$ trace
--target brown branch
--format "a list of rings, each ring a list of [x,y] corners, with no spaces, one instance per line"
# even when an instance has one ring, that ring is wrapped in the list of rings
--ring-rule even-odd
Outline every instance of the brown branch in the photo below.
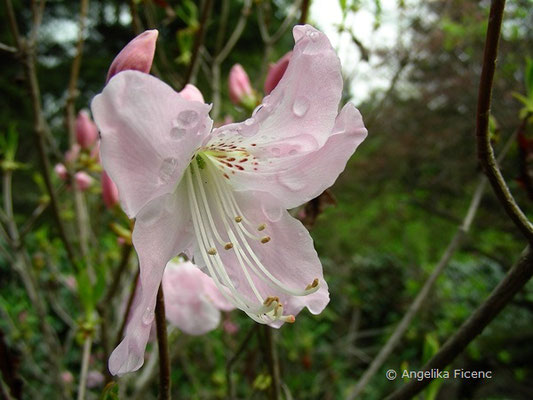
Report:
[[[168,344],[164,298],[162,285],[160,285],[157,295],[155,314],[156,325],[159,356],[159,400],[170,400],[170,388],[171,384],[170,377],[170,364]]]
[[[201,46],[204,40],[206,31],[206,27],[209,15],[213,4],[212,0],[206,0],[203,7],[199,24],[199,29],[196,34],[192,53],[191,58],[185,77],[183,84],[183,87],[190,82],[197,64]]]
[[[511,194],[495,158],[488,131],[493,80],[495,71],[498,46],[505,3],[505,0],[492,0],[491,5],[483,58],[483,62],[478,95],[478,101],[476,117],[476,135],[478,159],[492,186],[494,191],[508,215],[529,242],[533,244],[533,226],[527,217],[522,211]]]
[[[263,325],[263,329],[266,339],[265,344],[266,356],[270,375],[272,380],[270,390],[270,400],[279,400],[281,397],[281,387],[280,383],[281,381],[280,374],[279,359],[275,342],[273,328],[267,325]]]
[[[299,22],[300,25],[302,25],[306,24],[308,18],[309,10],[311,4],[311,0],[303,0],[301,7],[301,12]]]
[[[231,376],[236,362],[240,356],[241,356],[256,332],[260,326],[258,324],[254,324],[249,330],[246,335],[242,342],[233,356],[228,362],[226,368],[226,379],[228,394],[228,399],[232,400],[236,398],[235,391],[232,378]]]
[[[19,51],[23,56],[22,61],[27,77],[28,86],[33,112],[33,127],[38,153],[43,170],[42,173],[50,200],[53,216],[57,226],[59,235],[66,249],[67,256],[73,267],[77,272],[79,269],[73,248],[67,237],[66,230],[60,215],[58,200],[55,193],[51,178],[51,170],[50,163],[46,154],[45,138],[48,127],[43,115],[40,96],[40,92],[35,65],[35,55],[34,53],[35,43],[32,39],[28,44],[19,34],[11,0],[4,0],[6,7],[11,33]]]
[[[420,371],[429,371],[432,369],[443,369],[453,361],[484,329],[503,309],[512,299],[525,285],[533,275],[533,253],[528,246],[525,254],[498,285],[481,305],[461,326],[458,330],[441,348],[424,366]],[[431,383],[432,379],[425,379],[420,381],[414,380],[393,393],[385,399],[392,400],[410,399]]]

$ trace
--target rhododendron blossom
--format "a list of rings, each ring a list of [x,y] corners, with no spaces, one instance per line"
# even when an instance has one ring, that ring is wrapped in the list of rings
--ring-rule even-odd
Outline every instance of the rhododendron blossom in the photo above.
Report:
[[[230,311],[235,308],[221,293],[212,279],[189,261],[176,261],[172,260],[167,265],[164,272],[162,283],[165,302],[165,309],[167,321],[189,335],[202,335],[214,329],[219,325],[221,317],[220,311]]]
[[[140,368],[154,315],[156,296],[166,263],[179,253],[187,254],[208,273],[226,299],[258,322],[278,327],[284,322],[293,322],[296,314],[306,307],[314,314],[320,313],[329,301],[328,287],[323,277],[322,267],[309,234],[302,224],[286,211],[313,199],[334,183],[357,147],[367,135],[360,112],[350,103],[338,111],[343,85],[340,62],[326,36],[310,26],[294,27],[295,47],[288,67],[279,84],[247,120],[212,129],[213,122],[209,117],[210,106],[197,101],[188,101],[159,79],[139,71],[125,71],[117,73],[92,103],[93,115],[101,133],[101,157],[104,168],[118,187],[121,204],[128,216],[136,219],[132,240],[140,261],[140,296],[121,342],[111,355],[109,366],[112,374],[122,374]]]

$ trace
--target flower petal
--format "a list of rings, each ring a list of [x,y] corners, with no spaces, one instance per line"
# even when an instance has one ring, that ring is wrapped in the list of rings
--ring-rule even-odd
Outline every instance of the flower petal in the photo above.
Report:
[[[190,230],[190,215],[186,196],[180,184],[174,194],[165,195],[152,201],[138,213],[133,233],[133,242],[139,258],[140,268],[140,293],[125,331],[125,337],[111,355],[109,362],[109,370],[114,375],[120,375],[139,369],[144,361],[144,354],[154,317],[154,312],[157,292],[160,284],[165,266],[170,259],[190,247],[193,236]]]
[[[166,315],[167,319],[174,325],[184,332],[191,335],[199,335],[204,334],[216,328],[220,321],[220,312],[206,295],[206,287],[205,283],[210,281],[213,285],[212,280],[193,264],[190,262],[183,262],[177,263],[170,261],[166,267],[163,279],[163,287],[165,299]]]
[[[101,155],[103,167],[118,187],[121,203],[128,216],[133,217],[150,201],[162,195],[173,192],[192,156],[212,127],[212,120],[207,116],[211,106],[185,100],[169,86],[153,76],[136,71],[124,71],[114,76],[101,94],[95,97],[91,105],[93,114],[101,135]]]
[[[230,173],[226,164],[220,164],[221,169],[227,174],[229,181],[235,190],[242,191],[254,190],[267,191],[278,200],[278,204],[287,209],[296,207],[316,197],[333,184],[339,175],[344,169],[348,160],[368,134],[364,126],[361,114],[352,104],[347,103],[336,118],[335,124],[326,143],[318,150],[305,153],[290,155],[291,151],[286,149],[282,150],[289,156],[265,161],[259,156],[249,157],[246,163],[235,163],[239,166]],[[290,142],[286,140],[286,145],[290,146]],[[246,165],[250,160],[252,165]]]
[[[326,36],[322,33],[309,25],[294,27],[293,34],[296,42],[289,65],[278,84],[269,96],[265,97],[250,119],[241,123],[224,126],[215,131],[214,135],[230,131],[247,139],[246,142],[264,146],[270,145],[268,149],[273,150],[283,141],[289,138],[300,138],[307,142],[305,147],[299,150],[304,151],[317,149],[325,143],[333,126],[341,97],[343,84],[339,59]],[[273,151],[275,157],[280,156]]]

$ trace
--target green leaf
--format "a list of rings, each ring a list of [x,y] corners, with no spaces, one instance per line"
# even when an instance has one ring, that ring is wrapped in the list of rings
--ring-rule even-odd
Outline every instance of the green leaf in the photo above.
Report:
[[[533,98],[533,59],[528,57],[526,59],[525,80],[526,92],[529,98]]]

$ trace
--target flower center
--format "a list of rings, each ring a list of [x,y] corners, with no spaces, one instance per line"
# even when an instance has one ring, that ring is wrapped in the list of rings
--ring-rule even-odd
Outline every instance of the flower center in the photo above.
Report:
[[[227,178],[227,173],[220,171],[218,156],[222,155],[231,158],[231,154],[217,154],[215,149],[207,149],[195,156],[185,173],[193,223],[199,249],[210,275],[221,292],[230,302],[247,313],[251,318],[260,323],[270,323],[276,320],[294,323],[294,315],[284,315],[283,305],[278,297],[261,293],[256,284],[261,281],[274,291],[293,296],[304,296],[315,292],[320,286],[317,278],[303,289],[290,288],[273,275],[266,267],[253,249],[254,246],[272,246],[270,230],[266,222],[252,223],[240,209]],[[242,295],[238,289],[240,283],[230,275],[223,260],[229,258],[225,252],[232,252],[235,260],[244,279],[253,294],[251,299]]]

